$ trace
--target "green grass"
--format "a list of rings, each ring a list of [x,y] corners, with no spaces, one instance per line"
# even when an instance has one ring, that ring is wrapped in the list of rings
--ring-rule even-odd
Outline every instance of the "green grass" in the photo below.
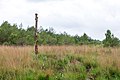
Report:
[[[120,80],[120,62],[119,55],[120,57],[119,51],[120,53],[120,48],[105,48],[97,46],[39,46],[39,53],[37,56],[33,53],[32,53],[34,48],[31,46],[26,46],[22,47],[18,46],[19,47],[9,46],[0,46],[0,80]]]
[[[44,54],[39,54],[38,56],[34,55],[30,55],[32,56],[32,59],[29,65],[30,66],[24,66],[19,69],[20,68],[13,69],[15,68],[10,68],[0,67],[0,80],[120,80],[120,70],[116,68],[113,66],[111,66],[104,68],[99,65],[96,59],[97,58],[88,58],[84,56],[76,55],[69,54],[60,56],[53,54],[46,54],[42,53]]]

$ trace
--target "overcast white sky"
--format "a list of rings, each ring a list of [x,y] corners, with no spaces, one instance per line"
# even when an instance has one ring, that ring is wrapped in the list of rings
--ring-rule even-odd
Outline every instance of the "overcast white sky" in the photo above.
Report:
[[[39,26],[43,26],[44,28],[53,27],[57,33],[65,31],[69,34],[73,35],[77,34],[79,35],[83,35],[84,32],[88,34],[91,38],[97,39],[101,39],[101,40],[105,38],[104,34],[108,28],[109,29],[114,33],[114,35],[120,38],[120,0],[0,0],[0,23],[1,25],[3,21],[7,21],[11,23],[11,24],[16,23],[19,25],[21,23],[23,23],[24,28],[27,28],[28,24],[30,26],[34,25],[34,14],[37,12],[39,15]]]

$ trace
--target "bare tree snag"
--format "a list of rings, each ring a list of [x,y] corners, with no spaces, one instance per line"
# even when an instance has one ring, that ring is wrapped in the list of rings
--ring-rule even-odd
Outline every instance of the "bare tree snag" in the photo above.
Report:
[[[35,17],[35,53],[37,56],[38,52],[38,36],[37,31],[38,19],[38,14],[36,12]]]

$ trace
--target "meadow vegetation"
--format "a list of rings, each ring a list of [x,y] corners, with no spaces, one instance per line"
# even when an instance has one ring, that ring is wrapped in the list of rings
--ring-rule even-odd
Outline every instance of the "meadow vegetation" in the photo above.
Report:
[[[110,30],[108,30],[105,34],[105,39],[101,41],[99,40],[93,39],[90,37],[85,33],[81,36],[77,35],[72,36],[66,33],[67,32],[56,34],[56,33],[53,28],[45,29],[41,28],[40,26],[38,32],[37,30],[38,36],[39,54],[35,56],[34,49],[34,33],[35,29],[34,26],[28,27],[27,29],[23,29],[23,25],[21,24],[18,26],[15,24],[12,25],[6,21],[0,25],[0,76],[0,80],[120,80],[120,58],[119,60],[120,54],[119,55],[120,49],[120,40],[112,34]]]
[[[111,47],[106,48],[101,46],[88,46],[82,45],[84,46],[39,46],[39,54],[37,55],[34,54],[34,47],[32,46],[23,46],[19,47],[15,46],[0,46],[0,80],[120,80],[120,61],[119,57],[120,57],[119,51],[120,53],[120,48],[109,48]]]

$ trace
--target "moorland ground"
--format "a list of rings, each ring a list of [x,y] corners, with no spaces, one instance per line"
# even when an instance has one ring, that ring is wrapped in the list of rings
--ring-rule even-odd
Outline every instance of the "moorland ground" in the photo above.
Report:
[[[120,54],[120,48],[106,48],[99,46],[87,46],[83,45],[85,46],[39,46],[39,54],[37,55],[34,54],[34,47],[32,46],[0,46],[0,80],[120,80],[120,58],[119,60]]]

